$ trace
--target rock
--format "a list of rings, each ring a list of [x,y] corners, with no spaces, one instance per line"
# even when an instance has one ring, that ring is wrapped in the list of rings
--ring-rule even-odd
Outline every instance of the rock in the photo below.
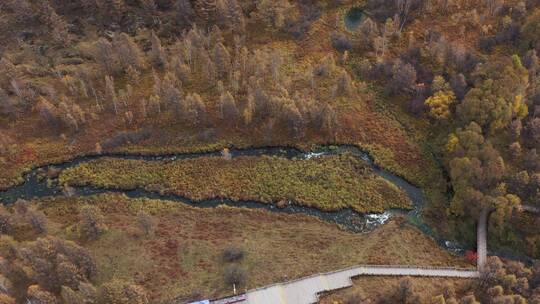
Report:
[[[59,175],[62,170],[60,168],[54,167],[49,167],[46,173],[47,178],[52,179],[56,179]]]
[[[287,200],[283,199],[279,201],[278,201],[276,205],[277,205],[277,207],[281,209],[286,208],[289,203]]]

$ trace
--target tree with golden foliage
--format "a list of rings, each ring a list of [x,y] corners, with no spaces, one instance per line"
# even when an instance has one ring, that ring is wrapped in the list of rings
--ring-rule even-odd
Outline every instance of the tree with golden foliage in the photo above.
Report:
[[[425,103],[429,108],[429,112],[431,116],[439,120],[444,120],[448,119],[451,115],[451,106],[456,100],[454,93],[450,90],[446,91],[438,91],[432,96],[427,99]]]

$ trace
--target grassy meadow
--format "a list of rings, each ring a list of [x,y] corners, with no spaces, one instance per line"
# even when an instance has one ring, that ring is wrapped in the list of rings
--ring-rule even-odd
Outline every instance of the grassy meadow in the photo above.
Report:
[[[231,287],[226,285],[223,278],[227,264],[222,259],[223,251],[233,245],[246,253],[240,264],[246,275],[246,285],[239,288],[250,288],[359,264],[396,264],[400,265],[469,266],[462,258],[453,255],[442,249],[431,239],[401,219],[394,219],[369,234],[355,234],[310,216],[273,213],[268,211],[226,207],[203,209],[168,201],[141,199],[130,199],[114,193],[84,198],[54,198],[37,201],[38,207],[48,216],[51,234],[76,241],[88,248],[97,261],[99,273],[96,283],[105,282],[114,277],[129,279],[144,287],[153,303],[172,298],[184,299],[218,297],[232,293]],[[74,230],[79,220],[76,214],[81,207],[87,205],[96,205],[102,212],[109,230],[95,241],[83,242],[78,240]],[[151,215],[156,225],[154,236],[143,236],[138,228],[137,215],[142,209]]]

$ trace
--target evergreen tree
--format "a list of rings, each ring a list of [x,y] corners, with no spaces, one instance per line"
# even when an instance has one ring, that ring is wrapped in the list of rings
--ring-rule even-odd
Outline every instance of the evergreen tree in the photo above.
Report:
[[[152,29],[150,38],[151,44],[150,59],[155,68],[161,68],[165,66],[167,62],[166,54],[164,49],[161,44],[161,41],[154,31]]]
[[[222,120],[226,120],[233,123],[238,119],[239,112],[234,98],[228,91],[221,95],[220,100],[220,116]]]
[[[125,33],[121,33],[114,36],[113,41],[113,46],[117,55],[118,60],[123,70],[126,71],[130,66],[141,70],[144,66],[144,59],[141,51],[137,45],[134,41],[132,37]]]
[[[111,101],[112,103],[115,114],[118,115],[118,110],[119,112],[118,105],[118,99],[116,93],[114,82],[114,78],[111,76],[105,76],[105,91],[106,99]]]

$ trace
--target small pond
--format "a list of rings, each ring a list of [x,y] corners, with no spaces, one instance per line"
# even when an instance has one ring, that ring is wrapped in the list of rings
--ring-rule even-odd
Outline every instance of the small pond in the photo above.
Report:
[[[351,31],[355,31],[362,23],[365,20],[366,16],[364,12],[364,9],[360,7],[352,7],[347,13],[344,20],[346,28]]]

